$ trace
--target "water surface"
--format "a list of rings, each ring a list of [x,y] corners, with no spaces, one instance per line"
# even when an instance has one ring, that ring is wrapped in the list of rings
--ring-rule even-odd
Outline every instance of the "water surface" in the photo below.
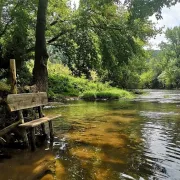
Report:
[[[142,95],[133,100],[129,100],[106,102],[85,102],[81,101],[69,103],[65,105],[59,105],[58,107],[48,108],[45,111],[46,114],[62,114],[62,118],[58,119],[54,121],[54,128],[56,133],[56,137],[53,146],[45,146],[33,153],[26,151],[19,151],[15,153],[11,159],[0,162],[0,179],[4,179],[20,180],[37,178],[42,179],[46,179],[55,178],[61,180],[79,180],[83,179],[88,180],[103,180],[110,179],[115,180],[122,179],[134,179],[141,180],[146,179],[179,180],[180,174],[180,91],[170,91],[148,90],[146,95]],[[33,176],[38,170],[40,164],[46,165],[50,161],[54,163],[51,167],[54,171],[48,176]],[[11,172],[11,174],[4,171],[8,167]]]

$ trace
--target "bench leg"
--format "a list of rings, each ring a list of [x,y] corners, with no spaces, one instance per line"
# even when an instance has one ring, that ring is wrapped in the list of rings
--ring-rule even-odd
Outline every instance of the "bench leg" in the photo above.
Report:
[[[42,134],[45,135],[46,135],[45,128],[45,124],[43,124],[45,123],[41,124]]]
[[[28,148],[29,146],[29,142],[26,130],[24,129],[20,130],[22,131],[23,140],[24,142],[26,147]]]
[[[54,134],[52,121],[48,121],[49,125],[50,137],[51,142],[54,138]]]
[[[30,135],[31,149],[33,151],[35,151],[36,147],[35,142],[35,128],[30,128]]]

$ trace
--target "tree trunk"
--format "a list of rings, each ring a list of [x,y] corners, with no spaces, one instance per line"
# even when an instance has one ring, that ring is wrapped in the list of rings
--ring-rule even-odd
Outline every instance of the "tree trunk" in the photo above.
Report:
[[[45,33],[46,27],[46,16],[47,12],[48,0],[39,0],[38,11],[37,15],[36,34],[35,54],[35,62],[33,72],[33,76],[35,84],[36,84],[38,92],[39,91],[47,91],[48,85],[48,74],[47,67],[48,55],[46,45]]]

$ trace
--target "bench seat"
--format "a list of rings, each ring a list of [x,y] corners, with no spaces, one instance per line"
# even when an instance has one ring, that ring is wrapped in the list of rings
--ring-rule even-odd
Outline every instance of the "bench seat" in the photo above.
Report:
[[[44,135],[46,134],[45,129],[45,124],[47,121],[49,125],[49,129],[50,141],[53,142],[53,138],[54,136],[52,120],[54,120],[56,118],[61,117],[61,115],[56,116],[52,117],[48,117],[43,115],[42,108],[43,106],[48,104],[48,100],[47,93],[45,92],[40,92],[36,93],[31,93],[13,94],[9,94],[7,97],[7,104],[10,111],[11,112],[15,112],[16,110],[20,124],[16,124],[21,128],[23,140],[27,146],[28,148],[30,144],[31,145],[31,149],[35,151],[36,147],[35,139],[36,141],[35,134],[36,136],[35,131],[36,127],[40,125],[41,126],[40,131],[40,133]],[[24,122],[23,111],[24,110],[30,109],[32,108],[36,108],[37,111],[35,113],[38,111],[38,119],[28,122]],[[27,132],[28,129],[28,134]]]
[[[46,117],[48,116],[44,117],[34,120],[30,121],[19,125],[19,127],[30,128],[38,126],[46,122],[50,121],[59,117],[61,117],[61,115],[56,115],[58,116],[50,117]]]

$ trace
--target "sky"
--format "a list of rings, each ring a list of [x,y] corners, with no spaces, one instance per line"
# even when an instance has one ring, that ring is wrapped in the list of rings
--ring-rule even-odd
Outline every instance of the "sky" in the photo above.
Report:
[[[71,0],[72,5],[75,4],[76,4],[76,7],[80,6],[79,5],[79,1],[81,0]]]
[[[150,17],[151,20],[155,23],[156,23],[156,27],[164,27],[163,29],[163,33],[168,28],[172,28],[176,26],[180,26],[180,3],[175,4],[177,5],[170,7],[172,8],[163,8],[162,11],[162,15],[163,19],[157,21],[156,17],[154,16]],[[155,49],[159,49],[157,45],[163,41],[166,41],[164,33],[161,34],[160,36],[160,34],[156,36],[156,37],[149,40],[150,45],[151,43],[151,48]],[[75,2],[77,7],[79,6],[79,0],[72,0],[72,2]],[[121,0],[123,1],[125,0]]]
[[[176,26],[180,26],[180,3],[176,4],[177,5],[170,7],[172,8],[163,8],[162,11],[162,15],[163,19],[157,21],[155,17],[155,16],[150,17],[151,20],[156,23],[156,27],[164,27],[163,30],[164,31],[168,28],[172,28]],[[160,35],[157,35],[154,40],[154,38],[150,39],[150,41],[149,41],[152,46],[153,49],[158,49],[158,44],[163,41],[166,41],[164,33]]]

